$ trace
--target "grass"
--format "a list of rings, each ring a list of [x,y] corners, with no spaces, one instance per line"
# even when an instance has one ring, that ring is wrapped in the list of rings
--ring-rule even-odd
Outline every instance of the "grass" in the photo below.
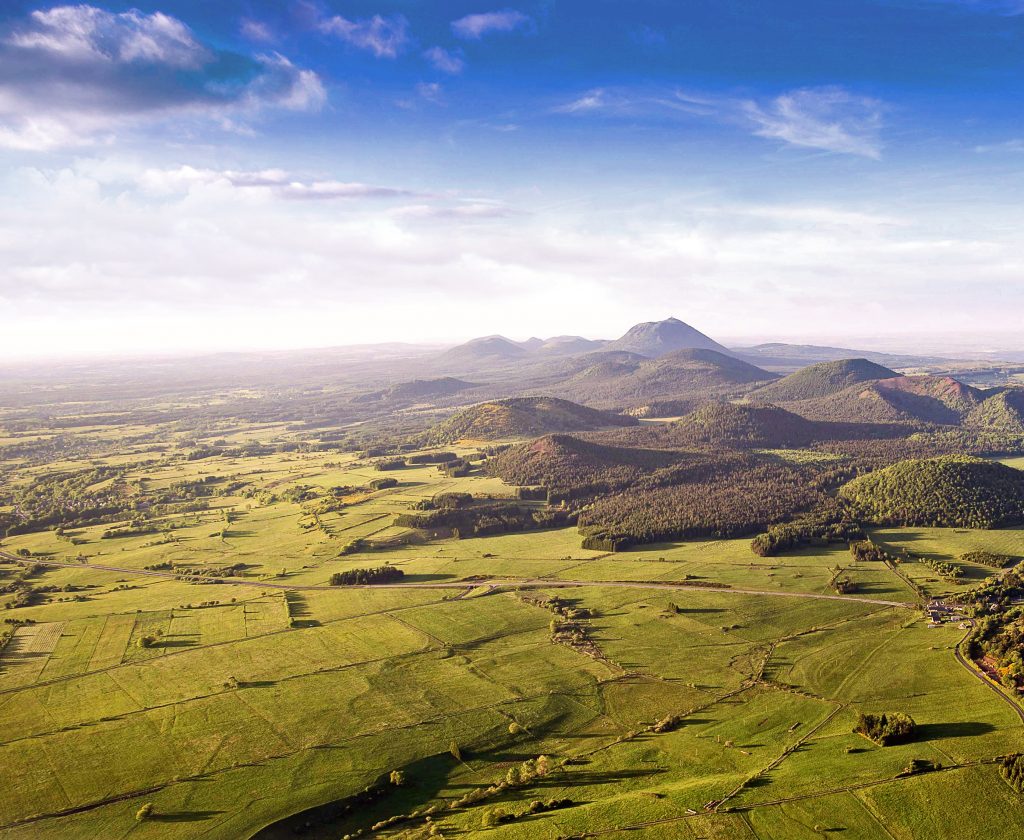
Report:
[[[239,838],[287,816],[345,799],[393,768],[405,768],[411,783],[345,819],[312,826],[306,837],[333,839],[391,815],[451,801],[503,777],[511,765],[542,753],[570,763],[529,787],[502,792],[485,803],[437,815],[442,832],[503,838],[552,837],[629,828],[636,837],[733,838],[883,838],[996,836],[1003,827],[1023,828],[1013,795],[983,760],[1024,745],[1024,728],[1009,707],[954,660],[955,628],[928,629],[916,609],[781,595],[830,594],[829,581],[838,566],[864,597],[913,603],[915,592],[882,564],[852,563],[846,547],[814,548],[772,558],[754,557],[745,538],[652,545],[615,555],[583,550],[574,528],[420,544],[341,556],[341,546],[358,537],[396,534],[392,516],[441,491],[508,492],[497,480],[478,476],[450,479],[428,466],[395,471],[399,487],[365,495],[316,524],[302,504],[245,495],[213,496],[209,510],[164,517],[173,534],[101,540],[104,524],[75,530],[76,546],[48,532],[6,538],[2,547],[84,564],[42,571],[32,582],[60,590],[9,614],[39,623],[21,627],[0,658],[0,752],[7,780],[0,802],[0,835],[13,838]],[[300,485],[323,488],[361,484],[380,475],[348,453],[302,452],[193,461],[113,450],[106,456],[14,468],[11,481],[99,460],[129,465],[128,479],[154,489],[211,475],[279,495]],[[769,594],[597,585],[567,589],[435,590],[328,588],[331,573],[384,562],[396,563],[412,582],[489,578],[714,584]],[[1024,532],[885,528],[872,536],[887,546],[954,562],[967,550],[1024,554]],[[882,750],[850,732],[857,711],[906,710],[918,720],[923,735],[912,744]],[[532,602],[551,594],[589,611],[590,649],[551,640],[552,612]],[[179,570],[242,564],[243,586],[214,585],[140,575],[145,567],[170,563]],[[496,806],[521,814],[531,800],[566,797],[575,805],[484,830],[485,811]],[[288,439],[283,424],[228,424],[209,433],[234,444]],[[956,591],[991,572],[969,568],[967,584],[951,585],[920,564],[906,562],[900,570],[933,595]],[[963,767],[917,778],[892,780],[914,756]],[[969,820],[951,803],[983,801],[987,807]],[[670,715],[679,717],[672,731],[653,733],[649,727]],[[705,811],[705,804],[725,798],[736,813]],[[138,824],[135,811],[152,801],[155,818]],[[294,835],[282,825],[260,834],[266,840]],[[108,426],[80,432],[117,441]],[[294,587],[290,592],[258,587],[262,581]]]

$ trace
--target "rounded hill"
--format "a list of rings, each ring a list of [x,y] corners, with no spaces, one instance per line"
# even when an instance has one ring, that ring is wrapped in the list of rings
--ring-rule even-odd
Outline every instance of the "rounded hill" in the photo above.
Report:
[[[670,437],[680,445],[701,445],[780,448],[806,445],[815,439],[818,428],[816,424],[777,406],[740,403],[716,402],[703,406],[670,426]]]
[[[481,403],[462,410],[436,426],[428,435],[430,443],[449,443],[462,439],[496,440],[509,438],[538,436],[557,432],[588,431],[611,427],[636,425],[638,421],[634,418],[597,410],[558,398],[533,396],[502,399]]]
[[[898,377],[897,373],[883,366],[862,358],[856,358],[819,363],[801,369],[758,390],[756,396],[769,401],[786,402],[820,398],[836,393],[859,383]]]
[[[976,528],[995,528],[1024,522],[1024,472],[997,462],[961,455],[951,455],[936,458],[907,460],[854,479],[840,489],[839,494],[859,518],[882,525]]]

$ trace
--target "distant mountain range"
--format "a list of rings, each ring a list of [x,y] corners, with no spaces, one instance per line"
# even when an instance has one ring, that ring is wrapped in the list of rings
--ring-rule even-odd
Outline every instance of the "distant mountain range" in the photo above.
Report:
[[[585,430],[608,425],[608,416],[585,415],[592,410],[646,418],[682,417],[711,403],[745,403],[783,408],[793,417],[812,422],[958,426],[1024,433],[1024,389],[1008,387],[981,389],[945,373],[954,369],[921,357],[866,353],[828,346],[772,344],[730,349],[677,318],[634,325],[616,340],[596,340],[570,335],[516,341],[499,335],[481,337],[449,349],[408,361],[409,380],[352,396],[352,402],[373,411],[442,411],[478,404],[439,433],[438,440],[470,436],[486,438]],[[800,440],[807,432],[795,419],[780,438]],[[780,428],[782,415],[760,412],[755,419]],[[710,425],[722,424],[728,416],[718,409]],[[942,375],[920,374],[920,370],[940,370]],[[727,415],[737,424],[741,416]]]

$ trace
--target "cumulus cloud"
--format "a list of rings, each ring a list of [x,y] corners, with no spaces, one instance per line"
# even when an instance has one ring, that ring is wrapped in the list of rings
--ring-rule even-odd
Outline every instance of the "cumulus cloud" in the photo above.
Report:
[[[32,12],[28,24],[14,32],[7,40],[8,45],[30,50],[39,50],[61,58],[86,63],[101,62],[162,64],[171,67],[194,69],[208,62],[212,55],[195,40],[190,31],[181,21],[159,12],[148,15],[135,10],[117,14],[86,5],[57,7]]]
[[[509,32],[524,26],[532,21],[529,17],[521,12],[511,9],[466,15],[452,22],[451,27],[453,32],[457,37],[469,40],[478,40],[488,33],[497,32]]]
[[[247,56],[222,52],[200,42],[184,22],[160,12],[147,14],[134,10],[116,14],[91,6],[78,4],[37,11],[19,21],[0,40],[0,146],[37,150],[86,144],[107,138],[123,128],[184,115],[212,119],[222,124],[250,117],[267,108],[306,110],[321,108],[326,96],[320,78],[277,53]]]
[[[423,55],[436,69],[442,72],[454,75],[461,73],[464,68],[465,64],[464,60],[460,54],[447,51],[443,48],[438,46],[434,46],[425,51]]]
[[[767,103],[747,102],[742,110],[753,126],[755,135],[780,140],[791,145],[877,159],[881,156],[880,130],[882,122],[882,103],[876,99],[854,95],[840,88],[825,88],[796,90],[779,96]]]
[[[357,48],[371,52],[377,57],[396,58],[409,40],[407,19],[401,15],[385,17],[378,14],[366,19],[353,20],[337,15],[318,21],[317,28],[320,32],[335,36]]]

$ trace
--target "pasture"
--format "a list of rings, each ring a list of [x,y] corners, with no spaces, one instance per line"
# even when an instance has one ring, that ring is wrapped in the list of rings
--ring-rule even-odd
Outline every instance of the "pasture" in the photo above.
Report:
[[[953,585],[919,563],[855,563],[845,546],[807,548],[765,559],[752,554],[748,538],[658,544],[614,554],[584,550],[573,527],[462,539],[444,536],[408,544],[393,518],[441,492],[511,495],[512,489],[480,473],[453,479],[429,464],[380,473],[353,453],[299,451],[195,459],[146,453],[142,443],[125,451],[9,467],[8,482],[24,485],[50,472],[118,465],[124,485],[142,496],[197,482],[221,489],[190,510],[168,508],[146,516],[146,532],[109,535],[133,520],[9,536],[1,549],[25,561],[0,563],[5,580],[38,561],[28,578],[39,596],[4,613],[18,618],[0,660],[0,754],[7,780],[0,801],[0,836],[25,840],[76,838],[292,838],[294,825],[308,823],[306,838],[427,835],[426,810],[436,831],[508,838],[617,834],[644,837],[813,838],[991,837],[1024,829],[1018,797],[999,779],[990,761],[998,754],[1024,749],[1024,725],[1013,709],[952,656],[962,630],[927,627],[916,586],[929,595],[952,594],[993,573],[973,566]],[[1024,531],[878,530],[876,542],[952,562],[974,549],[1024,555]],[[904,711],[918,720],[921,735],[910,744],[882,749],[851,732],[858,712]],[[334,572],[388,563],[402,570],[407,588],[330,587]],[[280,423],[209,432],[238,445],[291,439]],[[548,773],[486,792],[525,761],[549,755]],[[579,637],[557,633],[551,600],[584,616]],[[303,494],[356,487],[330,510],[318,514]],[[941,763],[943,770],[920,776],[898,775],[914,757]],[[837,599],[830,583],[839,571],[856,583],[854,596]],[[985,810],[967,816],[956,802],[987,802]],[[382,475],[398,479],[395,488],[366,489]],[[569,803],[527,814],[533,800]],[[415,812],[412,818],[372,830],[382,820]],[[392,769],[406,774],[402,786],[386,781]],[[140,822],[135,815],[148,802],[153,814]]]

